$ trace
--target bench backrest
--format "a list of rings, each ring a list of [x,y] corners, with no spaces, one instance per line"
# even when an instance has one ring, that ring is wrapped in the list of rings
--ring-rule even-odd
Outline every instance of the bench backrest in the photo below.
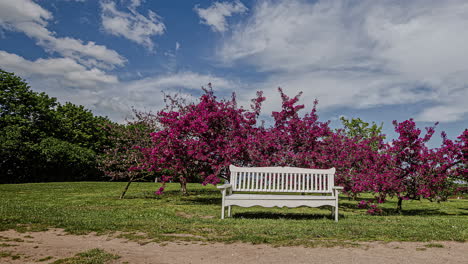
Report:
[[[335,168],[327,169],[309,169],[290,167],[237,167],[231,164],[230,169],[232,190],[235,191],[258,192],[289,192],[312,193],[331,193],[334,185],[334,180]]]

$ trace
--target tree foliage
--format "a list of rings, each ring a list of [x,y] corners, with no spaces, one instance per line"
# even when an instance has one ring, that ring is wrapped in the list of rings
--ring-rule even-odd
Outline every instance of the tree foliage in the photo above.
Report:
[[[25,81],[12,73],[0,70],[0,183],[49,181],[82,180],[98,179],[101,175],[96,168],[96,157],[103,145],[107,140],[107,134],[99,128],[103,125],[110,122],[107,118],[97,117],[83,107],[67,103],[63,105],[57,102],[56,98],[50,97],[46,94],[32,91]]]
[[[383,123],[379,126],[374,122],[370,125],[369,123],[364,121],[359,118],[352,118],[350,120],[342,116],[340,119],[342,123],[343,127],[343,132],[349,137],[361,139],[361,140],[373,138],[375,140],[368,142],[374,150],[378,150],[379,144],[379,138],[385,139],[385,135],[382,134]]]
[[[150,133],[158,131],[158,125],[153,115],[150,113],[139,112],[134,110],[134,119],[127,120],[126,124],[122,124],[108,123],[103,129],[109,133],[109,144],[105,147],[104,152],[99,161],[99,169],[113,180],[127,180],[127,184],[119,198],[123,199],[131,183],[140,180],[145,180],[154,174],[141,169],[145,161],[143,154],[139,148],[149,147],[151,143]]]
[[[400,185],[395,187],[395,193],[399,198],[399,210],[401,210],[401,200],[426,198],[429,199],[446,200],[448,195],[453,188],[454,180],[461,177],[467,179],[466,170],[462,171],[461,166],[466,166],[467,161],[462,152],[467,143],[463,141],[463,136],[466,131],[459,137],[460,140],[454,142],[446,138],[445,133],[442,133],[443,139],[442,147],[431,149],[425,144],[431,139],[435,131],[435,126],[426,128],[426,133],[422,135],[421,130],[417,128],[415,122],[411,119],[399,123],[394,120],[395,131],[399,133],[399,137],[392,141],[389,151],[392,155],[392,163],[395,169],[395,175],[399,176],[396,182]]]
[[[81,105],[76,105],[68,102],[64,104],[58,104],[55,111],[55,118],[57,125],[56,137],[84,148],[90,149],[96,152],[102,152],[103,147],[110,144],[109,132],[103,129],[103,125],[112,124],[107,118],[99,116],[94,116],[92,112]]]

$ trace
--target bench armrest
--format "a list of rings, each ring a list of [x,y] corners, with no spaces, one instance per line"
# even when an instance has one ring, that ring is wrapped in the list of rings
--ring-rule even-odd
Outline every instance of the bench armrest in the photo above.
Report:
[[[333,195],[337,197],[338,197],[339,192],[345,188],[341,186],[334,186],[332,187],[333,193]]]
[[[224,184],[216,187],[221,190],[225,190],[233,187],[232,186],[231,184]]]

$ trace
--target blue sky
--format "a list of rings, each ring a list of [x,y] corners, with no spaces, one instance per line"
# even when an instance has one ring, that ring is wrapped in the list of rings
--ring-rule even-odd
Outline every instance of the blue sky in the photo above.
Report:
[[[247,106],[257,90],[262,90],[268,98],[264,106],[264,118],[268,120],[268,113],[279,108],[278,85],[292,96],[303,90],[302,102],[309,110],[315,97],[319,100],[319,114],[322,120],[332,120],[332,125],[336,127],[340,116],[359,117],[367,121],[384,122],[384,132],[393,137],[391,120],[415,119],[421,128],[439,121],[438,132],[445,130],[452,139],[468,127],[468,2],[462,0],[438,1],[434,0],[392,1],[319,0],[315,1],[295,0],[215,1],[163,0],[159,1],[139,0],[1,0],[0,5],[0,68],[23,76],[36,91],[43,91],[63,102],[68,101],[84,105],[95,113],[120,122],[129,115],[131,108],[156,111],[164,105],[162,93],[179,93],[189,97],[200,95],[200,87],[211,82],[220,98],[236,92],[240,103]]]

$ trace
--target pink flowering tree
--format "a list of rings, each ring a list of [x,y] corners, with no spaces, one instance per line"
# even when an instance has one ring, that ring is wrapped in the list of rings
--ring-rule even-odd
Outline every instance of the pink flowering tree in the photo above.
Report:
[[[442,132],[442,146],[431,150],[429,154],[429,162],[426,175],[431,176],[425,178],[422,184],[423,191],[422,194],[425,198],[432,200],[434,199],[438,201],[442,200],[446,200],[449,195],[455,195],[454,186],[457,181],[462,182],[468,182],[468,128],[454,141],[447,138],[446,134]]]
[[[299,111],[303,109],[305,105],[297,105],[301,93],[292,98],[288,97],[279,87],[279,92],[282,99],[282,109],[278,112],[272,112],[272,116],[274,120],[274,125],[269,128],[261,127],[255,130],[253,135],[254,139],[250,141],[249,153],[251,157],[252,165],[259,166],[293,166],[307,168],[323,168],[329,166],[323,157],[321,150],[324,144],[323,140],[331,135],[332,131],[328,126],[328,122],[320,122],[316,113],[316,108],[317,102],[314,102],[314,106],[310,112],[301,117]]]
[[[252,112],[238,107],[234,96],[229,100],[218,100],[209,86],[201,97],[199,102],[166,109],[157,113],[157,120],[163,129],[151,134],[152,144],[150,148],[140,148],[146,157],[146,169],[164,174],[161,178],[163,184],[171,180],[180,182],[182,193],[186,195],[187,191],[186,185],[188,181],[201,181],[205,184],[216,184],[223,178],[228,178],[228,166],[233,163],[240,165],[247,164],[249,160],[247,149],[252,132],[255,128],[260,111],[261,103],[264,99],[261,93],[253,100]],[[157,191],[158,195],[163,191],[164,185]],[[175,105],[175,100],[170,102]]]
[[[385,153],[386,145],[383,141],[382,137],[378,136],[365,139],[358,137],[351,137],[347,136],[342,133],[337,133],[326,139],[327,144],[323,155],[337,168],[336,183],[344,187],[344,192],[354,198],[358,197],[362,193],[369,192],[374,193],[378,202],[384,202],[387,195],[394,187],[392,183],[395,179],[394,173],[389,164],[389,160],[391,156]]]
[[[335,143],[326,145],[331,147],[328,157],[338,164],[337,182],[344,187],[347,193],[354,197],[366,192],[374,193],[375,197],[374,202],[379,203],[385,202],[388,197],[398,197],[397,211],[401,212],[403,200],[427,198],[426,199],[439,201],[446,200],[449,195],[454,194],[454,184],[456,180],[467,180],[466,155],[467,135],[466,129],[455,141],[446,138],[446,134],[442,133],[443,140],[442,147],[431,149],[426,144],[434,134],[434,127],[426,128],[426,132],[423,136],[412,119],[400,123],[394,122],[396,132],[399,133],[399,137],[390,143],[385,143],[377,137],[361,140],[357,138],[347,137],[335,139]],[[363,208],[368,208],[371,214],[380,213],[381,211],[376,204],[372,204],[362,201],[359,206]],[[339,133],[328,139],[339,138]]]
[[[443,153],[442,158],[444,158],[449,166],[446,165],[446,171],[449,172],[452,179],[465,182],[468,182],[468,129],[465,129],[458,138],[454,141],[447,138],[445,133],[442,133],[443,143],[441,147],[441,152]]]
[[[415,122],[411,119],[399,123],[394,121],[395,130],[400,136],[394,140],[387,151],[393,156],[390,163],[394,168],[397,179],[393,184],[394,188],[388,194],[398,196],[398,201],[397,208],[401,213],[403,200],[426,198],[430,200],[446,200],[447,196],[452,194],[454,179],[466,178],[466,158],[463,154],[463,149],[466,148],[466,131],[455,141],[447,139],[445,133],[442,132],[443,142],[441,147],[432,149],[428,148],[427,143],[431,138],[435,131],[435,126],[426,128],[426,133],[422,135],[421,130],[417,128]]]

